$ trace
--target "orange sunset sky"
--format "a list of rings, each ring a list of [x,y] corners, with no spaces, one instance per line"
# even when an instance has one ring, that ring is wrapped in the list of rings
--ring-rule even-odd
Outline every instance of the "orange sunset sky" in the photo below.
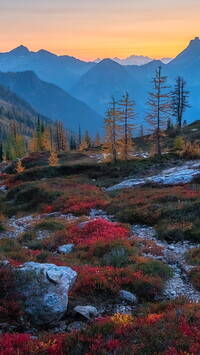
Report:
[[[16,0],[0,0],[0,52],[8,51],[22,44],[35,51],[42,48],[58,54],[68,54],[86,60],[92,60],[98,57],[102,58],[117,56],[123,58],[133,54],[140,55],[146,55],[153,58],[174,57],[187,46],[190,39],[200,35],[200,0],[98,0]]]

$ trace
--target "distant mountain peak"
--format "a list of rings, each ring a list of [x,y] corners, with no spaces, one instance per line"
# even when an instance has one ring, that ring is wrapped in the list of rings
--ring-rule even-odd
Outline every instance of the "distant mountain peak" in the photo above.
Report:
[[[191,48],[192,46],[194,48],[198,47],[199,49],[200,45],[200,38],[199,37],[195,37],[194,39],[190,41],[189,47]]]
[[[190,41],[189,45],[179,54],[178,54],[176,58],[171,62],[173,65],[179,63],[179,65],[191,64],[191,62],[194,63],[199,62],[200,56],[200,39],[199,37],[195,37],[194,39]]]
[[[33,53],[42,55],[44,56],[47,57],[56,57],[58,56],[46,50],[42,49],[41,49],[38,51]]]
[[[18,55],[25,55],[29,53],[30,53],[29,49],[26,47],[22,45],[19,46],[14,49],[10,51],[10,53],[14,53]]]
[[[200,38],[199,37],[195,37],[192,41],[191,39],[191,42],[196,42],[200,41]]]
[[[101,60],[99,64],[110,64],[115,62],[111,59],[109,58],[105,58]]]

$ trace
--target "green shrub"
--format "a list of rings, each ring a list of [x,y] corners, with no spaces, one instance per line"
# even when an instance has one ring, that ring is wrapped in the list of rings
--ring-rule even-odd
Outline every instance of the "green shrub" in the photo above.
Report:
[[[21,235],[20,236],[18,239],[20,243],[20,244],[24,244],[27,245],[27,243],[31,242],[36,239],[36,232],[31,230],[32,231],[26,231]]]
[[[108,266],[112,266],[118,268],[124,267],[128,265],[129,263],[129,255],[126,249],[122,247],[118,247],[113,249],[108,253],[103,256],[102,260],[102,264]]]
[[[48,221],[43,221],[36,224],[33,228],[35,230],[50,230],[54,231],[59,230],[63,230],[65,227],[65,225],[59,222],[50,220]]]
[[[50,255],[51,255],[48,251],[44,251],[39,254],[38,255],[36,259],[37,259],[37,262],[41,263],[45,263],[47,262]]]
[[[189,274],[189,277],[194,287],[199,291],[200,291],[200,267],[196,267],[192,269]]]
[[[15,214],[19,211],[37,211],[42,205],[52,203],[55,199],[59,197],[61,193],[57,191],[50,191],[46,189],[44,188],[46,187],[38,187],[36,183],[23,183],[9,190],[6,197],[7,201],[12,202],[13,207],[10,207],[9,211],[9,215],[11,215]]]
[[[0,233],[5,231],[5,228],[2,222],[0,220]]]
[[[187,262],[191,264],[191,265],[200,266],[200,247],[196,248],[194,248],[189,251],[186,255],[186,258]]]
[[[143,272],[143,274],[156,277],[157,276],[159,276],[161,279],[166,280],[170,279],[173,275],[173,270],[167,265],[157,260],[151,260],[147,262],[146,262],[136,265],[136,270],[139,270]]]

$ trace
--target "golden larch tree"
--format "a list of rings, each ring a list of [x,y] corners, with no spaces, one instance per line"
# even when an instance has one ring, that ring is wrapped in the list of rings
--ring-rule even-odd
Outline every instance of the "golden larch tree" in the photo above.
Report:
[[[16,165],[16,169],[17,173],[20,173],[24,171],[25,169],[26,168],[22,165],[22,161],[20,160],[19,159]]]
[[[116,163],[118,154],[118,134],[119,136],[118,130],[119,126],[118,124],[119,116],[119,112],[117,109],[117,101],[116,101],[113,96],[112,99],[110,103],[110,107],[107,111],[106,116],[104,123],[105,135],[105,143],[103,147],[103,149],[106,153],[106,161],[112,161]]]
[[[59,157],[58,159],[57,153],[53,152],[51,152],[49,158],[48,157],[49,166],[55,166],[53,167],[59,166]]]

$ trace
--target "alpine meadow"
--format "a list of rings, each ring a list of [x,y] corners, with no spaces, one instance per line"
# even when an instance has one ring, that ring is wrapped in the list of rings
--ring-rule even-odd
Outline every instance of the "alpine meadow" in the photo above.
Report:
[[[0,355],[200,355],[200,39],[199,27],[200,3],[196,0],[162,0],[123,0],[74,0],[34,0],[0,0]]]

